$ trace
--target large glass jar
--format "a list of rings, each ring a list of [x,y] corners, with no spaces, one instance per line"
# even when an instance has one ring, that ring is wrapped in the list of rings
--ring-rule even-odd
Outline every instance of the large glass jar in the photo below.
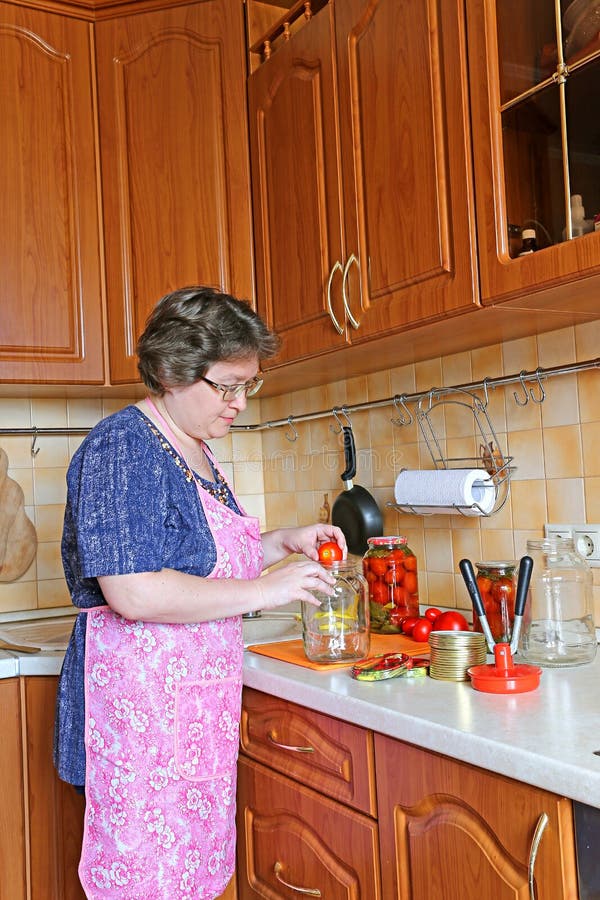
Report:
[[[597,644],[592,611],[592,572],[586,561],[575,549],[573,539],[546,539],[537,541],[527,541],[527,553],[533,558],[533,570],[523,625],[521,655],[524,661],[546,667],[562,667],[580,665],[591,661],[595,658]]]
[[[495,642],[506,642],[510,643],[514,618],[514,611],[516,587],[516,563],[512,561],[476,562],[477,574],[477,584],[483,604],[486,617]],[[473,621],[473,631],[483,632],[478,616],[474,612]]]
[[[369,537],[367,551],[363,558],[363,571],[368,584],[371,631],[382,633],[400,633],[403,619],[409,616],[419,616],[417,558],[408,546],[406,537],[398,536]]]
[[[315,597],[320,600],[319,608],[307,602],[302,602],[303,647],[308,660],[321,663],[335,663],[358,660],[368,656],[370,643],[369,622],[369,609],[367,593],[367,582],[355,563],[345,560],[322,565],[335,577],[334,594],[330,596],[318,591],[313,592]]]

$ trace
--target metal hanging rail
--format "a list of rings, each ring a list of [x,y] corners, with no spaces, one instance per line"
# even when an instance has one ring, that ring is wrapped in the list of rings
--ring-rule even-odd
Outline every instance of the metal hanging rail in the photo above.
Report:
[[[520,386],[520,394],[513,392],[515,401],[520,407],[531,401],[539,404],[546,398],[542,382],[548,378],[600,368],[600,357],[576,363],[546,368],[539,367],[532,371],[523,370],[517,374],[487,378],[480,381],[444,387],[433,387],[426,391],[402,394],[379,400],[341,406],[259,423],[232,426],[231,431],[260,431],[286,426],[292,429],[291,435],[286,435],[291,442],[297,439],[296,423],[331,417],[340,422],[339,416],[348,417],[351,413],[393,405],[400,415],[390,421],[397,425],[408,425],[414,420],[407,404],[421,404],[425,401],[434,402],[445,395],[460,391],[469,392],[481,390],[485,393],[481,404],[487,405],[489,390],[513,384]],[[88,434],[92,427],[42,427],[33,426],[22,428],[0,428],[0,436],[33,436],[32,453],[36,453],[35,444],[38,436],[73,436]]]

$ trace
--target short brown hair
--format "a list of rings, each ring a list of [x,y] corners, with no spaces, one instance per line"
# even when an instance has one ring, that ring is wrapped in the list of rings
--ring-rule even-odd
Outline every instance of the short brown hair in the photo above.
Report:
[[[259,361],[274,356],[279,348],[279,339],[253,310],[249,303],[208,287],[192,286],[174,291],[163,296],[149,316],[137,344],[138,368],[144,384],[155,394],[162,395],[167,388],[178,386],[186,386],[199,380],[215,362],[256,356]]]

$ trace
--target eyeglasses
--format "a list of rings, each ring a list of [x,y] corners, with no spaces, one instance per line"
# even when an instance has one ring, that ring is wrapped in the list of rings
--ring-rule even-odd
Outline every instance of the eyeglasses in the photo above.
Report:
[[[225,385],[214,382],[201,375],[199,380],[203,381],[222,394],[223,402],[228,402],[239,397],[243,394],[247,397],[255,395],[259,390],[263,383],[263,379],[257,376],[242,384]]]

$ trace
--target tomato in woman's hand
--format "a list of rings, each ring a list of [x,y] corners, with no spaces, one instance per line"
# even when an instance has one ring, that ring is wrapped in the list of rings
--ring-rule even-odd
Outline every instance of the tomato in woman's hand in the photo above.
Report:
[[[437,608],[432,607],[426,609],[424,615],[427,619],[433,623],[441,614],[441,610]]]
[[[343,551],[335,541],[328,541],[319,546],[318,551],[319,561],[329,563],[336,561],[341,561],[343,558]]]
[[[470,627],[466,619],[460,612],[450,610],[442,613],[437,617],[433,623],[432,631],[469,631]]]
[[[407,635],[411,635],[414,627],[419,620],[419,618],[415,616],[410,616],[403,619],[402,625],[402,632]]]
[[[427,641],[432,630],[432,622],[426,618],[419,618],[412,629],[411,636],[414,640],[421,642],[425,642]]]

